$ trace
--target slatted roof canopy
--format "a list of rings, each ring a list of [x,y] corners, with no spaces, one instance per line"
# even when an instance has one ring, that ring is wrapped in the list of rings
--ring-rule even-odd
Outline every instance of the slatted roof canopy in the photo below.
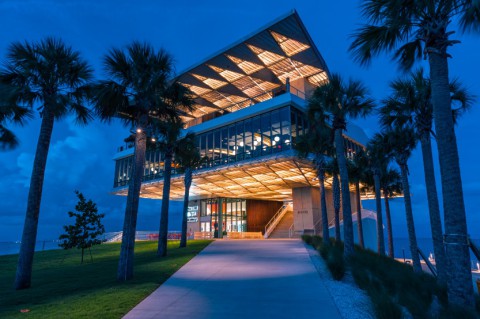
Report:
[[[322,57],[311,39],[297,13],[293,11],[292,13],[274,22],[257,32],[234,44],[202,62],[188,69],[178,76],[178,81],[192,91],[196,102],[196,110],[189,115],[196,118],[209,113],[229,108],[229,111],[235,111],[259,102],[272,98],[272,91],[284,85],[289,77],[290,83],[302,77],[316,87],[327,79],[328,70]]]
[[[236,164],[198,170],[194,174],[190,194],[191,199],[215,197],[244,198],[274,200],[292,200],[292,189],[299,187],[320,187],[314,166],[309,160],[296,157],[293,152],[285,152],[263,158],[257,158],[253,161],[240,162]],[[141,198],[161,199],[163,191],[163,179],[142,182],[141,191]],[[170,194],[171,199],[178,200],[184,197],[184,186],[183,175],[172,176]],[[118,195],[127,195],[128,187],[122,187],[114,192]],[[332,189],[332,177],[326,177],[326,189]],[[351,192],[355,191],[354,185],[350,185]],[[362,197],[373,196],[370,194],[362,194]]]

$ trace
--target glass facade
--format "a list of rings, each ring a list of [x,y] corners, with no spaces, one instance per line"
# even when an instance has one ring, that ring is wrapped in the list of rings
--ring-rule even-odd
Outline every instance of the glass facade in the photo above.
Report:
[[[208,161],[201,168],[210,167],[227,164],[267,155],[291,149],[296,137],[307,132],[307,120],[302,112],[293,107],[286,106],[278,109],[263,113],[198,135],[198,146],[202,157],[207,155]],[[146,151],[146,160],[144,168],[144,181],[162,178],[164,170],[163,163],[163,154],[158,150],[154,149]],[[114,187],[125,186],[129,180],[133,163],[133,155],[116,161]],[[172,175],[177,173],[173,161],[172,166]]]
[[[271,111],[212,130],[198,135],[198,144],[201,155],[209,158],[208,162],[203,165],[203,167],[210,167],[227,164],[258,157],[290,149],[292,145],[293,132],[302,134],[305,132],[303,114],[299,111],[293,108],[287,107],[282,108]],[[297,128],[297,121],[292,122],[292,116],[301,118],[300,122],[301,127]]]
[[[243,232],[247,231],[247,220],[246,199],[224,198],[222,200],[222,229],[227,232]],[[219,222],[219,214],[220,210],[219,204],[220,200],[216,197],[211,199],[204,199],[200,201],[200,213],[202,222],[200,224],[200,229],[202,232],[207,231],[214,231],[215,227],[215,223]]]
[[[308,120],[303,112],[291,106],[286,106],[245,119],[199,134],[197,141],[201,156],[208,156],[208,161],[198,168],[219,166],[290,150],[297,137],[308,133]],[[146,151],[146,159],[144,169],[144,181],[163,178],[164,168],[164,156],[157,148]],[[125,186],[129,180],[133,164],[133,155],[116,161],[114,187]],[[349,139],[344,139],[346,156],[352,158],[354,153],[360,151],[360,146],[356,143]],[[175,160],[172,164],[172,175],[177,174]]]

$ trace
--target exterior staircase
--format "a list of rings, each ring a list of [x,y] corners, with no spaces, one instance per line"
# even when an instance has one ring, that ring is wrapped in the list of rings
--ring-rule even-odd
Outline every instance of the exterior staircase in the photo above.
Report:
[[[293,210],[288,210],[284,215],[268,238],[289,238],[289,232],[290,228],[294,222]]]

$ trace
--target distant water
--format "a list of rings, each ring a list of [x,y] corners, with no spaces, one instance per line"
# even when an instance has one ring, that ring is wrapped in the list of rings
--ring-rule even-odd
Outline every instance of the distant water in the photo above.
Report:
[[[409,247],[409,242],[408,238],[394,238],[394,254],[396,258],[404,258],[410,259],[411,255]],[[428,257],[430,253],[434,254],[433,243],[432,238],[417,238],[417,242],[418,246],[423,253]],[[470,257],[472,265],[472,269],[478,269],[477,263],[478,261],[474,255],[470,251]],[[472,239],[476,246],[480,248],[480,239]],[[388,245],[386,241],[385,243],[386,249],[388,249]]]
[[[21,242],[0,242],[0,255],[4,255],[17,254],[19,253]],[[60,242],[59,240],[42,240],[37,242],[35,247],[35,251],[42,251],[46,250],[63,249],[58,246]],[[155,231],[136,231],[136,240],[154,240],[158,239],[158,231],[154,230]],[[103,241],[121,241],[121,232],[106,232],[99,238]],[[168,239],[172,240],[176,240],[180,239],[180,231],[174,230],[176,231],[168,231]]]
[[[18,254],[20,247],[21,243],[19,242],[0,242],[0,255],[3,255]],[[57,240],[49,240],[47,241],[37,241],[35,248],[35,251],[51,250],[56,249],[60,249],[59,245],[58,247],[59,241]]]

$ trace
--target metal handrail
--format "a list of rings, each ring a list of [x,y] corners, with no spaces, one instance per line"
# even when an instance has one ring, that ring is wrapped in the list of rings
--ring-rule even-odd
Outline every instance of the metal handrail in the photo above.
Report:
[[[317,226],[321,221],[322,223],[322,219],[321,218],[314,224],[313,228],[314,232],[314,235],[316,235],[316,230]]]
[[[280,208],[270,220],[266,225],[265,228],[264,238],[268,238],[268,237],[279,222],[283,217],[288,210],[288,208],[290,205],[290,203],[282,205]]]
[[[434,277],[437,277],[437,272],[435,268],[431,263],[429,260],[420,249],[421,248],[417,248],[417,251],[420,257],[421,258],[423,259]]]
[[[335,225],[335,217],[329,222],[328,226],[329,224],[329,227],[333,225]]]
[[[294,227],[294,223],[293,222],[289,229],[289,238],[292,238],[293,236],[294,231],[295,231]]]

